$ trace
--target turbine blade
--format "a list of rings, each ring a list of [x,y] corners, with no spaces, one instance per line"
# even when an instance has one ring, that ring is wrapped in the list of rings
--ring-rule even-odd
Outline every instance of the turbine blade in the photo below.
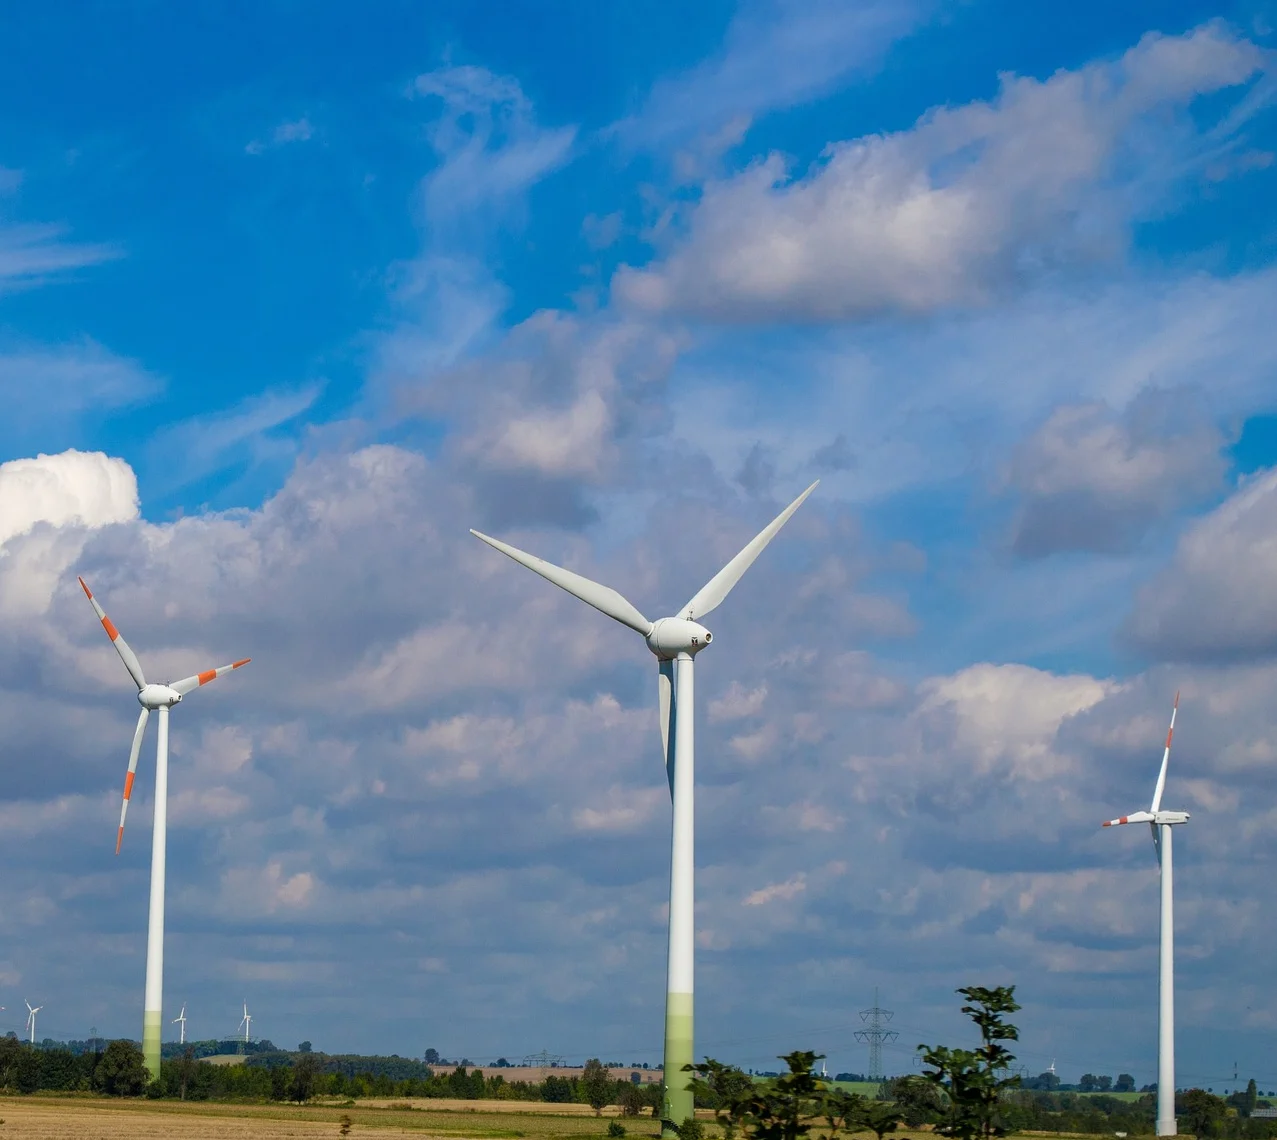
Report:
[[[803,492],[708,582],[693,597],[678,614],[681,619],[698,620],[714,610],[721,603],[763,550],[818,484],[818,479]]]
[[[653,624],[638,609],[618,592],[575,573],[552,564],[471,528],[471,534],[588,604],[646,637],[652,632]]]
[[[1150,822],[1151,824],[1154,818],[1153,813],[1142,811],[1138,811],[1116,819],[1103,822],[1102,826],[1106,827],[1124,825],[1131,823]]]
[[[199,687],[204,685],[229,672],[239,668],[249,663],[251,659],[242,659],[231,664],[215,668],[175,682],[169,687],[184,695]]]
[[[1159,867],[1160,868],[1162,860],[1162,856],[1160,844],[1160,835],[1158,827],[1155,822],[1150,821],[1150,829],[1157,859]]]
[[[672,796],[674,784],[674,768],[675,758],[669,743],[674,738],[673,726],[674,708],[672,699],[674,660],[658,660],[658,697],[660,728],[662,743],[662,755]]]
[[[147,683],[139,660],[102,608],[81,576],[78,581],[128,671],[136,684],[139,691],[145,687]]]
[[[1164,754],[1155,789],[1150,811],[1155,814],[1159,811],[1167,776],[1168,764],[1176,715],[1178,707],[1179,693],[1176,694],[1164,750]]]
[[[131,796],[139,755],[149,716],[149,710],[143,706],[139,716],[131,748],[124,787],[122,805],[117,838],[116,855],[120,853],[127,811]]]

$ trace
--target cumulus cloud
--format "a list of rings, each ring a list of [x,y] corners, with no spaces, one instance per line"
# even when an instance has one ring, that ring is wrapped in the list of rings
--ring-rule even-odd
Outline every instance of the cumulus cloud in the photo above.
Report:
[[[1136,646],[1163,659],[1198,661],[1262,658],[1277,652],[1277,468],[1257,473],[1223,504],[1190,526],[1180,539],[1171,563],[1139,592],[1126,630]]]
[[[402,372],[397,384],[401,409],[447,423],[449,429],[448,450],[479,488],[484,518],[496,525],[550,521],[578,526],[594,516],[584,490],[611,484],[621,474],[629,480],[638,464],[636,449],[665,424],[664,385],[678,348],[675,337],[637,322],[592,323],[556,312],[540,312],[515,327],[494,352],[432,373],[426,360],[416,376]]]
[[[1008,485],[1022,500],[1012,532],[1012,547],[1023,557],[1039,557],[1064,550],[1120,551],[1131,548],[1156,521],[1189,507],[1224,484],[1223,433],[1204,416],[1179,424],[1165,422],[1180,396],[1171,392],[1137,399],[1122,417],[1101,403],[1063,405],[1054,410],[1042,426],[1019,446],[1010,467]]]
[[[0,464],[0,546],[16,536],[28,533],[41,522],[57,527],[72,524],[87,527],[96,527],[137,518],[139,511],[138,489],[135,474],[126,462],[99,452],[83,452],[73,450],[55,455],[42,454],[33,459],[18,459]]]
[[[807,175],[795,179],[782,155],[773,154],[739,174],[707,184],[690,220],[685,240],[663,261],[646,270],[622,268],[613,280],[616,296],[641,309],[690,311],[719,320],[843,320],[882,310],[918,311],[984,301],[1008,281],[1060,264],[1110,257],[1124,244],[1126,225],[1227,143],[1219,131],[1200,136],[1183,115],[1196,98],[1242,85],[1268,62],[1263,50],[1214,22],[1177,37],[1150,33],[1117,60],[1057,73],[1045,80],[1005,75],[996,100],[933,110],[908,131],[831,144]]]

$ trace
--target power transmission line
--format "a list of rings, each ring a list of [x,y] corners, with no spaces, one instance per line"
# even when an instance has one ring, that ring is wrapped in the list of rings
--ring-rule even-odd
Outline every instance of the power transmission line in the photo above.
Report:
[[[884,1075],[882,1069],[882,1048],[884,1043],[890,1043],[898,1037],[898,1032],[884,1028],[894,1015],[892,1011],[881,1008],[878,1003],[878,990],[875,986],[875,996],[873,1008],[860,1011],[860,1019],[867,1024],[867,1028],[855,1031],[854,1035],[856,1040],[869,1045],[869,1067],[868,1078],[872,1081],[881,1081]]]

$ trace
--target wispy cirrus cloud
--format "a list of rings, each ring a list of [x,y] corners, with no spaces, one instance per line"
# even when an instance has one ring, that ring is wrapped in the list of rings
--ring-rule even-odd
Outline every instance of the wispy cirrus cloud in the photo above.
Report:
[[[299,119],[283,121],[276,126],[266,139],[254,139],[245,145],[245,153],[252,155],[259,155],[270,149],[275,149],[290,144],[306,142],[315,137],[316,129],[307,115],[302,115]]]
[[[51,224],[5,224],[0,221],[0,293],[30,288],[57,281],[75,270],[100,264],[124,256],[121,247],[112,244],[74,242],[66,240],[67,227]]]
[[[932,6],[925,0],[854,0],[850,3],[770,1],[744,4],[729,25],[721,49],[686,72],[658,80],[638,111],[611,129],[628,146],[662,149],[680,145],[708,143],[712,149],[737,141],[752,119],[770,111],[791,107],[829,93],[852,75],[875,64],[893,41],[914,29]]]
[[[290,464],[297,452],[296,432],[284,429],[297,428],[297,422],[318,400],[323,390],[322,384],[314,383],[291,389],[278,389],[248,397],[229,409],[201,415],[169,425],[156,434],[147,446],[147,462],[157,469],[162,469],[167,487],[178,488],[234,465],[276,462]]]

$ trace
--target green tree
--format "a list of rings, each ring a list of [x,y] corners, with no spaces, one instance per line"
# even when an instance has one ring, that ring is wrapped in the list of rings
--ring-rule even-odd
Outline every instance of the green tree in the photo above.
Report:
[[[788,1072],[763,1084],[754,1084],[733,1094],[714,1110],[728,1140],[739,1132],[748,1140],[801,1140],[809,1135],[812,1128],[827,1120],[828,1087],[811,1069],[820,1055],[811,1052],[795,1051],[780,1058],[787,1063]],[[727,1088],[728,1067],[708,1058],[704,1064],[685,1067],[697,1074],[691,1084],[694,1093],[700,1095],[717,1093]]]
[[[585,1065],[581,1082],[586,1101],[596,1111],[596,1116],[601,1114],[602,1108],[611,1102],[613,1095],[613,1083],[609,1069],[603,1065],[598,1058],[590,1058]]]
[[[176,1070],[179,1087],[179,1096],[182,1101],[186,1099],[188,1088],[195,1074],[196,1060],[193,1046],[188,1045],[184,1050],[181,1058],[176,1063]]]
[[[299,1043],[298,1048],[298,1052],[303,1053],[303,1054],[312,1052],[312,1043],[307,1040]]]
[[[617,1100],[623,1115],[637,1117],[640,1113],[645,1104],[645,1099],[639,1086],[626,1081],[618,1092]]]
[[[937,1086],[920,1075],[911,1075],[886,1082],[884,1091],[888,1099],[894,1102],[901,1113],[904,1123],[912,1129],[937,1121],[945,1108],[945,1098]]]
[[[697,1107],[716,1109],[753,1094],[755,1085],[753,1079],[736,1066],[723,1065],[708,1058],[705,1065],[697,1067],[705,1076],[693,1078],[691,1085]]]
[[[111,1042],[103,1053],[94,1073],[94,1082],[98,1089],[110,1096],[141,1096],[147,1087],[149,1076],[141,1049],[131,1041],[116,1040]]]
[[[25,1047],[20,1043],[15,1034],[11,1033],[0,1039],[0,1088],[7,1089],[11,1087],[16,1087],[18,1073]]]
[[[1005,1075],[1015,1058],[1002,1042],[1018,1039],[1018,1029],[1005,1021],[1005,1016],[1022,1008],[1014,1000],[1014,987],[965,987],[956,991],[969,1002],[961,1008],[979,1028],[982,1044],[975,1050],[919,1045],[926,1068],[922,1075],[944,1093],[948,1103],[944,1114],[936,1129],[941,1135],[967,1140],[1005,1135],[1007,1130],[1001,1118],[1000,1109],[1004,1092],[1019,1085],[1019,1077]]]
[[[556,1103],[567,1103],[572,1101],[572,1084],[568,1079],[552,1075],[546,1077],[542,1085],[542,1099],[547,1102]]]
[[[1135,1091],[1135,1081],[1133,1076],[1129,1074],[1123,1073],[1118,1076],[1114,1086],[1114,1091],[1119,1092],[1131,1092]]]
[[[318,1065],[313,1054],[303,1054],[293,1066],[291,1084],[289,1090],[289,1098],[300,1104],[310,1099],[314,1092],[316,1074]]]
[[[1176,1097],[1175,1112],[1189,1132],[1200,1138],[1220,1136],[1224,1133],[1229,1116],[1228,1107],[1223,1099],[1200,1089],[1192,1089]]]

